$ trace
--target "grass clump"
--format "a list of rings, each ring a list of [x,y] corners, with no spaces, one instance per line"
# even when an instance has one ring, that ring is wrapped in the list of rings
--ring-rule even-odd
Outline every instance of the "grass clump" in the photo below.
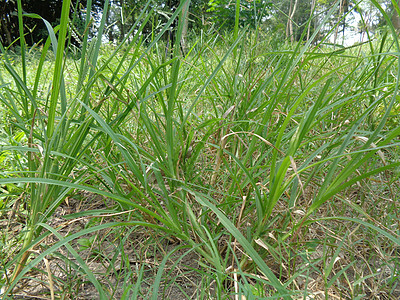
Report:
[[[216,299],[242,296],[248,298],[371,298],[399,294],[397,253],[400,242],[398,231],[399,159],[398,154],[400,129],[396,121],[398,92],[398,47],[396,35],[338,51],[308,42],[289,46],[284,50],[269,49],[259,41],[259,33],[243,30],[225,44],[212,35],[196,42],[185,57],[176,43],[171,60],[158,42],[170,23],[148,44],[144,44],[139,33],[152,14],[143,15],[131,31],[132,42],[113,47],[100,44],[105,20],[101,21],[98,37],[91,41],[85,35],[79,57],[65,55],[68,24],[69,1],[65,1],[57,39],[52,27],[39,59],[28,52],[21,37],[21,62],[15,65],[12,53],[2,48],[1,111],[9,120],[1,131],[1,160],[5,161],[0,180],[3,195],[0,200],[2,235],[1,270],[2,298],[21,295],[20,283],[28,283],[33,293],[63,298],[90,297],[125,299],[170,297]],[[179,17],[178,41],[182,32],[182,3],[169,21]],[[29,68],[30,59],[38,67]]]

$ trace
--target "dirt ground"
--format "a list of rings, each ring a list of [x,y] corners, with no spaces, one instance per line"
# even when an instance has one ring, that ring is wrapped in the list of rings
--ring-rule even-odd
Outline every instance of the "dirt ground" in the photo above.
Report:
[[[116,232],[109,230],[105,230],[84,236],[70,243],[73,248],[85,262],[96,278],[108,291],[111,299],[123,299],[123,293],[129,290],[133,290],[139,276],[141,276],[140,295],[136,299],[147,299],[153,294],[151,289],[161,263],[166,254],[179,246],[179,241],[172,241],[162,236],[156,236],[148,230],[141,228],[130,228]],[[12,299],[52,299],[51,290],[53,290],[55,299],[72,299],[77,300],[100,299],[99,295],[93,284],[86,279],[76,260],[65,247],[61,247],[29,272],[18,284],[13,293]],[[200,258],[197,253],[187,248],[182,248],[173,253],[166,263],[157,299],[197,299],[201,277],[198,272]],[[85,193],[82,197],[87,198],[83,203],[77,199],[70,198],[58,208],[49,222],[50,226],[57,229],[63,237],[80,231],[90,225],[92,221],[103,223],[113,221],[113,218],[96,219],[85,217],[67,221],[63,216],[85,210],[108,208],[103,198]],[[38,253],[59,241],[56,236],[51,235],[34,251]],[[130,295],[126,299],[133,299]]]

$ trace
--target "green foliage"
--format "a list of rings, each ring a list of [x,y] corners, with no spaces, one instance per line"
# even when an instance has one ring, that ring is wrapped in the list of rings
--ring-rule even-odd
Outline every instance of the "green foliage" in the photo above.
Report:
[[[277,50],[259,41],[265,33],[241,28],[239,20],[245,16],[247,4],[237,1],[233,10],[234,34],[204,36],[192,42],[187,55],[183,57],[176,43],[170,60],[160,42],[177,18],[175,40],[182,38],[185,17],[182,12],[185,2],[181,2],[168,20],[144,37],[146,25],[155,20],[158,8],[147,2],[119,46],[102,45],[108,16],[103,13],[97,38],[90,40],[86,31],[78,56],[66,56],[64,44],[69,33],[69,1],[65,1],[59,25],[54,29],[47,23],[49,38],[38,56],[28,51],[21,31],[21,56],[16,63],[8,51],[1,47],[1,105],[8,115],[7,128],[2,130],[0,156],[7,169],[1,172],[0,187],[13,194],[23,194],[25,221],[19,235],[9,241],[4,236],[0,241],[5,249],[18,248],[18,252],[1,256],[2,299],[10,298],[21,280],[33,276],[30,272],[41,268],[40,263],[51,256],[61,259],[73,270],[74,282],[91,282],[100,299],[159,298],[170,285],[179,284],[178,275],[173,275],[187,255],[195,252],[198,266],[189,268],[202,279],[193,296],[180,285],[184,297],[210,297],[285,298],[314,296],[309,280],[317,280],[327,296],[333,289],[350,298],[362,295],[372,277],[382,289],[396,288],[395,279],[379,283],[377,270],[364,275],[367,269],[356,269],[365,261],[351,262],[359,255],[353,245],[376,235],[379,255],[400,245],[396,228],[398,220],[399,139],[400,129],[393,116],[398,114],[398,59],[394,54],[400,50],[395,32],[374,43],[336,50],[312,44],[336,7],[314,28],[306,42],[293,44]],[[61,226],[50,225],[67,197],[92,208],[63,216],[71,224],[85,219],[86,225],[65,235]],[[119,282],[103,281],[83,255],[89,252],[90,259],[106,267],[104,274],[112,274]],[[0,205],[1,213],[13,210],[4,196]],[[215,13],[224,1],[210,1]],[[101,206],[93,208],[95,195],[101,198]],[[268,8],[265,2],[251,2],[262,9]],[[90,26],[91,16],[87,13],[84,27]],[[387,212],[388,217],[381,217],[374,209]],[[149,269],[155,270],[152,279],[148,280]],[[46,244],[49,237],[56,238],[52,244]],[[363,187],[379,192],[370,194]],[[374,247],[369,246],[367,252],[374,253]]]
[[[12,45],[15,40],[19,38],[20,34],[18,30],[19,19],[17,14],[18,10],[17,1],[6,0],[0,7],[0,14],[3,18],[0,28],[0,43],[5,47]],[[52,26],[54,27],[59,24],[63,3],[61,0],[43,0],[39,1],[33,0],[24,0],[21,4],[21,8],[25,14],[38,14]],[[79,45],[79,35],[84,35],[85,30],[90,30],[90,27],[85,28],[84,20],[85,18],[85,8],[88,6],[93,9],[98,13],[101,13],[105,0],[73,0],[72,5],[68,13],[74,20],[70,25],[75,29],[75,33],[78,37],[74,42]],[[48,36],[48,29],[42,19],[24,18],[24,31],[27,44],[31,46],[37,44],[44,43]]]
[[[219,0],[210,0],[208,3],[207,13],[208,12],[211,20],[215,25],[215,26],[223,31],[227,30],[231,30],[235,25],[236,13],[236,8],[238,6],[235,1]],[[240,15],[239,22],[241,28],[248,26],[253,29],[258,27],[259,23],[270,15],[270,10],[272,6],[272,2],[264,0],[255,0],[253,1],[238,1],[240,9]]]

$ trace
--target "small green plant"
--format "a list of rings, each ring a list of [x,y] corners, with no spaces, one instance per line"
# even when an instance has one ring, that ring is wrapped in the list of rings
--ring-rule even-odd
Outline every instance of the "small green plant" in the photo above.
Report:
[[[96,236],[93,236],[89,238],[82,238],[77,241],[80,246],[79,249],[81,251],[88,250],[92,248],[93,247]]]

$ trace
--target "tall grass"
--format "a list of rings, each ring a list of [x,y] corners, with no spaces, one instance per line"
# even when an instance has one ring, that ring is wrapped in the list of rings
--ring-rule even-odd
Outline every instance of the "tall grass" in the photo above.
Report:
[[[356,51],[365,51],[363,46],[337,51],[311,45],[323,22],[308,42],[290,45],[284,50],[270,50],[261,40],[262,32],[239,31],[237,9],[234,38],[227,37],[227,47],[214,36],[194,44],[186,56],[181,55],[179,42],[175,44],[172,60],[167,59],[159,41],[175,18],[179,18],[176,41],[181,40],[186,0],[182,2],[172,17],[152,41],[145,45],[139,33],[151,16],[150,0],[124,41],[114,49],[102,47],[106,13],[101,21],[97,37],[90,41],[87,31],[83,37],[80,60],[71,65],[71,59],[66,57],[70,1],[64,1],[60,26],[54,29],[46,22],[49,34],[34,74],[29,73],[27,50],[21,33],[21,71],[12,64],[10,54],[2,46],[2,63],[9,74],[2,79],[0,96],[4,107],[14,116],[13,130],[23,132],[27,138],[24,144],[3,146],[1,151],[13,151],[27,155],[27,166],[4,174],[0,184],[25,184],[27,213],[18,253],[4,260],[1,282],[4,286],[2,298],[11,297],[20,280],[48,256],[65,246],[76,262],[76,267],[95,287],[101,299],[111,299],[114,295],[94,274],[72,243],[81,237],[104,229],[132,228],[131,232],[144,229],[178,241],[179,246],[168,253],[161,262],[149,294],[142,292],[143,269],[125,275],[123,293],[125,298],[143,296],[157,298],[168,260],[179,250],[189,249],[180,259],[193,250],[200,256],[203,269],[213,271],[202,279],[216,288],[214,292],[200,297],[288,298],[312,294],[306,287],[299,288],[299,280],[310,275],[310,266],[317,268],[304,253],[310,242],[307,234],[319,223],[346,221],[368,228],[396,247],[400,244],[398,233],[369,215],[363,206],[344,199],[354,185],[371,181],[380,182],[384,191],[390,191],[392,201],[398,200],[393,190],[398,188],[398,156],[392,154],[399,145],[400,128],[387,123],[397,100],[399,64],[397,55],[400,49],[394,29],[390,24],[393,38],[383,38],[378,46],[369,41],[370,53],[360,57]],[[113,200],[116,205],[111,208],[72,214],[70,219],[94,216],[106,218],[110,222],[97,224],[65,237],[48,223],[63,200],[79,191],[85,191]],[[339,278],[351,265],[336,270],[335,263],[344,246],[343,238],[321,270],[326,297]],[[338,201],[361,216],[323,214],[327,204],[336,205]],[[50,47],[55,52],[51,80],[42,77]],[[60,240],[49,247],[37,247],[50,235]],[[25,17],[41,18],[36,15],[23,15],[20,9],[19,19],[21,26]],[[128,238],[123,238],[118,251],[122,253]],[[89,0],[86,27],[91,21]],[[391,23],[383,9],[375,2],[385,18]],[[112,220],[120,212],[127,216]],[[133,35],[132,42],[127,45],[128,35]],[[330,243],[319,241],[325,247]],[[137,282],[129,285],[133,277]]]

